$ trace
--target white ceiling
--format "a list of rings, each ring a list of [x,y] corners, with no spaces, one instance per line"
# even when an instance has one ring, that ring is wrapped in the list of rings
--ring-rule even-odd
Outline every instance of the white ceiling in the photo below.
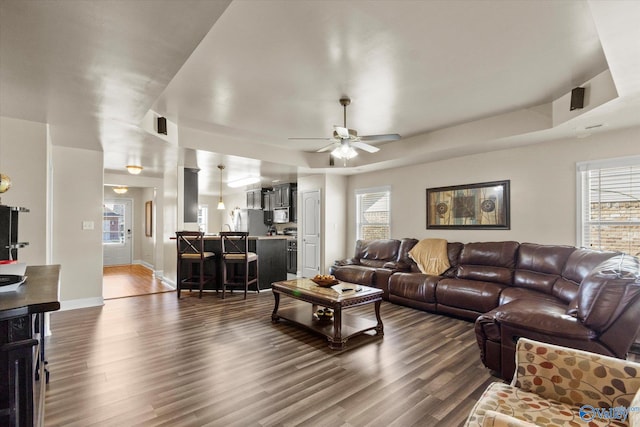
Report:
[[[225,182],[247,174],[260,174],[266,184],[274,179],[293,180],[299,174],[322,172],[350,174],[574,135],[592,124],[605,124],[604,130],[640,125],[640,1],[400,1],[145,0],[0,0],[0,115],[49,123],[54,145],[103,150],[105,171],[119,173],[127,163],[142,163],[148,176],[161,176],[165,169],[181,163],[202,168],[202,192],[216,194],[219,182],[217,164],[225,163]],[[294,140],[290,137],[328,137],[343,120],[339,97],[351,96],[346,123],[361,135],[399,133],[403,140],[379,145],[380,153],[360,155],[346,167],[328,167],[328,154],[313,153],[328,141]],[[616,93],[582,115],[551,124],[552,102],[609,69]],[[152,125],[157,114],[169,119],[169,137],[158,136]]]

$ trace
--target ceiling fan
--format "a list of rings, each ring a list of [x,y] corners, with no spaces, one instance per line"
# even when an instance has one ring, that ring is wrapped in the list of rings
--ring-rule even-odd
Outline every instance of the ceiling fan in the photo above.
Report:
[[[372,153],[379,151],[379,148],[364,142],[365,141],[389,141],[398,140],[402,137],[398,134],[390,134],[374,135],[358,136],[357,131],[352,129],[347,128],[346,119],[346,111],[347,107],[351,102],[350,98],[346,97],[342,97],[339,101],[344,108],[343,123],[343,127],[338,126],[334,126],[333,136],[330,138],[288,138],[292,139],[332,140],[332,143],[315,151],[318,152],[324,152],[332,150],[331,155],[339,159],[349,160],[357,155],[356,148]]]

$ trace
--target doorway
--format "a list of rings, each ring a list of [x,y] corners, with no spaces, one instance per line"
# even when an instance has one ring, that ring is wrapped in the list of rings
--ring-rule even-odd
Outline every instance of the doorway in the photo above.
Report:
[[[103,212],[102,234],[103,248],[103,266],[122,265],[128,265],[132,263],[132,215],[133,201],[130,199],[110,199],[104,201]]]
[[[312,277],[320,273],[321,245],[321,231],[320,227],[321,223],[320,212],[320,190],[306,191],[302,193],[302,277]]]

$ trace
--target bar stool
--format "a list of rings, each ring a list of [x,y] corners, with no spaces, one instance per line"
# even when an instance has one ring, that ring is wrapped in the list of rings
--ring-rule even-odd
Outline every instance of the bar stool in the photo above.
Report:
[[[206,262],[214,259],[215,255],[213,252],[205,252],[204,247],[204,233],[193,231],[184,231],[180,232],[176,232],[177,248],[177,297],[180,298],[183,285],[189,285],[190,293],[194,284],[199,286],[199,298],[201,298],[205,283],[214,280],[215,276],[206,274],[205,269]],[[182,268],[184,263],[188,265],[188,274],[183,278]],[[194,265],[198,266],[197,274],[194,274]],[[215,271],[215,265],[212,270]]]
[[[249,285],[255,283],[257,292],[259,292],[258,257],[257,254],[248,251],[248,232],[220,232],[221,239],[222,279],[222,299],[225,299],[225,291],[227,286],[244,286],[244,299],[246,299]]]

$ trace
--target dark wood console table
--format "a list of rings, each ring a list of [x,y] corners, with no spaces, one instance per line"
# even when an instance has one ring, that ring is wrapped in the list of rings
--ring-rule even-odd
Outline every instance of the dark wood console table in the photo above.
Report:
[[[39,426],[44,424],[44,391],[48,376],[46,365],[44,339],[44,313],[60,309],[59,295],[59,285],[60,265],[49,265],[45,266],[28,266],[26,272],[28,279],[16,291],[0,293],[0,426]]]

